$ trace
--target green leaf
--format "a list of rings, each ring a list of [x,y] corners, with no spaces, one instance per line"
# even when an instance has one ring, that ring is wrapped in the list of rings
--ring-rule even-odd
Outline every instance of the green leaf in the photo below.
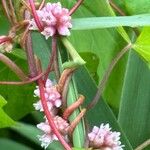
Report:
[[[27,60],[26,54],[24,50],[22,49],[16,48],[12,50],[11,54],[15,56],[24,60]]]
[[[0,128],[8,127],[14,125],[15,123],[4,111],[2,108],[3,106],[7,104],[7,102],[0,94]]]
[[[131,51],[129,56],[124,83],[122,96],[121,101],[120,110],[118,118],[119,122],[120,123],[122,128],[126,134],[130,142],[133,147],[134,148],[141,144],[145,141],[150,138],[150,128],[149,130],[150,122],[149,114],[150,102],[150,77],[150,71],[146,65],[138,56],[134,51]],[[149,150],[149,148],[145,149]]]
[[[120,127],[119,126],[115,117],[109,107],[106,103],[101,97],[100,99],[95,107],[89,110],[87,110],[86,118],[88,122],[90,129],[92,129],[92,127],[96,125],[96,126],[100,126],[101,123],[105,123],[103,124],[109,123],[112,128],[113,131],[117,131],[121,132],[121,138],[122,144],[126,145],[125,146],[124,150],[132,150],[132,148]],[[86,97],[85,102],[85,106],[90,103],[93,98],[94,97],[97,90],[97,86],[96,85],[90,76],[87,71],[84,67],[81,67],[75,74],[75,80],[77,83],[78,91]]]
[[[148,0],[124,0],[124,3],[129,14],[137,14],[150,13],[150,1]]]
[[[0,138],[0,146],[2,150],[32,150],[32,148],[30,148],[22,144],[21,144],[9,139]]]
[[[29,139],[37,144],[41,146],[41,142],[39,141],[37,136],[40,135],[44,134],[42,132],[42,131],[37,128],[36,127],[36,126],[31,125],[23,123],[18,123],[17,125],[12,127],[13,130],[19,133],[25,137]],[[63,148],[61,144],[57,141],[55,141],[51,143],[47,149],[48,150],[57,150],[55,149],[59,150],[63,150]]]
[[[144,15],[130,16],[114,17],[95,17],[87,18],[73,19],[73,26],[72,30],[87,30],[103,28],[110,28],[122,26],[134,27],[145,26],[150,26],[150,14],[146,14]]]
[[[8,21],[6,17],[6,15],[5,17],[1,11],[0,12],[0,36],[3,35],[7,35],[8,34],[8,30],[10,26]]]
[[[104,29],[87,30],[73,31],[73,29],[70,37],[69,37],[71,42],[75,48],[79,53],[91,53],[92,55],[96,55],[98,60],[97,70],[95,70],[96,78],[97,82],[101,81],[102,78],[108,66],[116,54],[123,48],[126,43],[116,29],[110,29],[110,28]],[[111,77],[108,82],[108,85],[105,91],[104,96],[111,106],[117,110],[119,107],[119,105],[123,80],[127,57],[125,57],[118,63],[111,75]],[[95,0],[93,1],[84,1],[83,5],[79,8],[73,16],[73,18],[82,18],[91,17],[110,16],[110,10],[109,5],[107,1],[101,0]],[[87,64],[89,64],[95,61],[94,57],[91,59],[86,59]],[[66,6],[70,5],[71,1],[66,1]],[[91,71],[93,67],[89,68],[87,69]],[[114,92],[114,89],[118,89],[116,90]],[[117,77],[117,81],[115,80]],[[126,40],[127,41],[128,37]],[[117,83],[114,82],[116,81]]]
[[[148,64],[149,66],[150,64],[150,27],[145,27],[138,38],[134,45],[134,47],[133,47],[136,51]]]
[[[20,86],[16,85],[0,85],[0,94],[6,99],[8,103],[4,106],[4,110],[9,116],[15,120],[17,120],[21,118],[27,114],[34,110],[33,105],[31,105],[35,102],[35,98],[33,96],[33,91],[35,87],[35,85],[34,84],[31,84],[27,85]],[[18,77],[8,68],[4,64],[0,62],[0,80],[3,81],[18,81]],[[24,70],[26,71],[27,69],[27,65],[26,60],[21,59],[10,54],[9,53],[9,57],[19,66]]]

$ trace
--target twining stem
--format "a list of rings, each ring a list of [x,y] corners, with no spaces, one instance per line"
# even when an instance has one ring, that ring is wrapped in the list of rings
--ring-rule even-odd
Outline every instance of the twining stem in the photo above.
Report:
[[[37,75],[37,71],[35,61],[34,54],[32,48],[32,41],[30,32],[28,32],[26,38],[25,47],[27,58],[29,69],[30,77],[35,77]],[[30,14],[28,10],[26,10],[25,13],[25,19],[30,19]]]
[[[70,74],[69,75],[67,78],[63,87],[62,96],[62,110],[64,110],[67,106],[67,97],[69,86],[70,81],[72,76],[72,73]]]
[[[17,20],[14,8],[12,1],[13,0],[9,0],[10,10],[10,14],[12,17],[13,24],[16,24],[17,22]]]
[[[57,90],[58,90],[61,94],[64,89],[64,86],[67,79],[70,75],[71,73],[72,75],[72,72],[76,69],[72,68],[68,68],[70,69],[65,69],[62,73],[60,78],[58,82]]]
[[[22,70],[12,61],[6,56],[4,54],[0,53],[0,61],[1,61],[9,67],[20,79],[24,81],[28,80],[28,78]]]
[[[136,148],[135,150],[142,150],[148,146],[150,145],[150,139],[147,140]]]
[[[112,61],[103,77],[98,87],[98,89],[95,96],[91,102],[87,107],[87,109],[90,109],[95,106],[98,101],[100,98],[100,97],[104,90],[106,86],[106,84],[108,80],[108,79],[110,76],[112,71],[116,65],[117,63],[127,51],[131,48],[132,44],[131,43],[129,44],[122,49]]]
[[[41,33],[43,31],[43,27],[41,23],[37,14],[35,6],[33,0],[29,0],[30,5],[33,16],[37,26],[39,29]]]
[[[46,81],[48,78],[49,74],[52,69],[52,67],[53,63],[57,56],[56,57],[57,51],[57,35],[53,35],[55,36],[52,36],[52,49],[50,58],[46,73],[44,79],[44,83],[46,83]]]
[[[49,111],[46,100],[44,93],[44,84],[41,78],[40,80],[39,78],[38,82],[40,93],[41,100],[42,106],[44,110],[44,112],[51,128],[54,133],[62,144],[66,150],[72,150],[71,148],[66,142],[59,132],[55,125],[52,117]]]
[[[70,136],[71,136],[78,123],[79,123],[85,114],[86,113],[86,109],[84,109],[86,108],[82,109],[78,116],[72,121],[69,127],[69,130],[68,131]]]
[[[1,44],[5,42],[10,41],[11,43],[12,39],[13,38],[7,37],[2,37],[4,38],[0,38],[0,44]]]
[[[82,3],[84,0],[78,0],[76,4],[70,9],[69,13],[70,17],[78,8]]]
[[[21,0],[22,5],[29,11],[32,13],[30,6],[28,4],[25,0]]]
[[[80,95],[77,101],[74,102],[74,103],[67,107],[63,113],[63,119],[68,120],[69,116],[73,113],[75,109],[79,108],[79,107],[84,101],[85,97],[82,95]]]
[[[12,24],[12,20],[10,16],[9,8],[8,8],[6,0],[2,0],[2,5],[6,14],[7,17],[10,23]]]
[[[56,57],[53,63],[53,68],[55,73],[56,81],[58,81],[60,77],[60,71],[58,62],[58,58],[57,60],[58,57]],[[55,55],[57,56],[57,54]]]
[[[39,9],[40,11],[42,9],[45,3],[45,0],[42,0],[40,4]]]
[[[113,9],[114,9],[122,16],[126,16],[126,14],[112,1],[114,0],[109,0],[109,2]]]
[[[63,64],[65,68],[70,68],[80,66],[85,64],[85,61],[82,59],[73,46],[67,39],[68,38],[62,37],[61,39],[63,43],[66,48],[66,49],[70,55],[73,60],[74,61],[68,62],[67,62]]]
[[[40,78],[44,75],[44,72],[40,74],[35,77],[28,79],[30,80],[24,81],[0,81],[0,84],[5,85],[23,85],[31,83],[38,80]]]

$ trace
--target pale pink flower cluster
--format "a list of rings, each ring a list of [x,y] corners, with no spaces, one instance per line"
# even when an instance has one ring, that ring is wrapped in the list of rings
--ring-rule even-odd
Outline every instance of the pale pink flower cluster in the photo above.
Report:
[[[53,116],[54,122],[57,128],[65,139],[66,138],[67,140],[67,132],[69,125],[64,119],[58,116],[57,115],[57,108],[61,106],[61,96],[59,92],[58,92],[56,88],[53,84],[51,80],[48,79],[46,82],[45,87],[45,97],[47,101],[48,108],[52,116]],[[49,124],[46,117],[43,118],[45,118],[45,122],[43,122],[37,125],[38,128],[44,132],[44,134],[43,135],[39,135],[38,137],[41,142],[41,146],[45,148],[47,148],[50,143],[54,140],[58,140],[56,136],[53,132],[49,125]],[[33,104],[36,110],[43,111],[44,111],[40,100],[38,102]],[[39,97],[40,98],[40,92],[38,87],[38,85],[34,91],[35,96]]]
[[[93,148],[98,148],[102,150],[123,150],[124,145],[121,145],[120,138],[120,132],[115,132],[117,131],[112,132],[110,126],[109,128],[109,124],[103,125],[105,124],[101,124],[100,127],[94,126],[91,133],[88,134],[88,137],[90,142],[90,146],[95,147]]]
[[[58,140],[58,139],[51,129],[49,125],[47,119],[46,121],[41,123],[36,126],[45,133],[43,134],[45,135],[38,136],[40,141],[43,143],[40,145],[46,149],[50,143],[54,140]],[[67,141],[67,133],[69,125],[65,120],[58,116],[56,116],[52,119],[54,119],[54,122],[56,126],[59,131],[66,139]]]
[[[57,33],[64,36],[69,36],[70,34],[70,33],[69,29],[72,28],[71,20],[71,16],[69,16],[69,10],[65,8],[62,8],[62,7],[59,1],[58,3],[48,3],[40,10],[38,10],[36,11],[38,16],[41,23],[44,28],[45,29],[41,32],[45,37],[47,39],[51,36],[52,36]],[[38,30],[38,28],[36,24],[34,19],[33,18],[30,22],[30,30]]]
[[[47,103],[49,110],[53,116],[54,115],[55,115],[57,109],[56,108],[60,107],[62,102],[61,100],[61,96],[59,92],[58,92],[56,88],[53,84],[51,80],[48,79],[46,82],[45,87],[45,97],[47,101]],[[42,105],[40,99],[38,102],[33,104],[33,105],[37,111],[38,110],[43,111]],[[35,97],[36,96],[40,98],[40,92],[38,87],[38,85],[36,90],[34,90]]]

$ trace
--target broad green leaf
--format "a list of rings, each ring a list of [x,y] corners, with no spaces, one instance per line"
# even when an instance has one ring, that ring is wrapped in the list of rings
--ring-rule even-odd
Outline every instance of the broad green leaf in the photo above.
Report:
[[[40,135],[44,134],[42,132],[42,131],[37,128],[36,127],[36,126],[31,125],[23,123],[18,123],[17,125],[12,127],[13,130],[19,133],[25,137],[29,139],[37,144],[41,146],[41,142],[39,141],[37,136]],[[47,149],[48,150],[57,150],[55,149],[59,150],[63,150],[63,148],[61,144],[57,141],[55,141],[51,143]]]
[[[122,96],[121,101],[120,110],[118,118],[119,122],[120,123],[123,130],[126,134],[130,142],[133,147],[134,148],[141,144],[145,141],[150,138],[150,128],[149,130],[150,122],[149,114],[150,102],[150,71],[146,65],[138,56],[134,51],[131,51],[129,56],[124,83]],[[143,150],[149,150],[150,146],[148,148]]]
[[[143,57],[146,62],[150,65],[150,27],[146,27],[144,28],[143,29],[143,30],[137,40],[134,45],[134,48],[139,55]]]
[[[73,26],[72,30],[87,30],[103,28],[110,28],[122,26],[134,27],[145,26],[150,26],[150,14],[146,14],[144,15],[130,16],[114,17],[97,17],[87,18],[73,19]]]
[[[14,122],[4,111],[3,108],[7,103],[7,102],[0,94],[0,128],[3,128],[11,126],[15,124],[15,120]]]
[[[73,31],[72,29],[71,36],[69,37],[71,42],[75,48],[79,53],[90,53],[97,56],[99,61],[98,63],[97,70],[96,69],[94,73],[92,70],[92,74],[97,74],[97,81],[99,81],[102,79],[103,75],[111,61],[118,52],[119,51],[124,47],[125,43],[125,42],[116,29],[97,29],[95,30]],[[112,107],[118,109],[119,106],[120,96],[123,81],[125,65],[126,65],[126,57],[125,57],[118,63],[113,72],[111,76],[111,78],[108,82],[108,86],[105,91],[106,93],[104,94],[105,98],[109,103]],[[88,0],[83,2],[83,4],[76,12],[73,16],[73,18],[99,17],[104,16],[111,16],[108,4],[107,2],[103,0],[99,0],[89,1]],[[63,1],[65,7],[66,6],[70,6],[71,1]],[[90,59],[85,61],[89,64],[94,61],[96,61],[94,59]],[[117,77],[117,84],[114,84],[114,82]],[[91,70],[93,69],[89,68],[87,69]],[[113,91],[115,90],[113,89],[119,89],[117,90]]]
[[[113,131],[120,131],[121,133],[121,138],[122,144],[126,145],[125,146],[124,150],[132,150],[132,148],[124,134],[119,126],[115,117],[109,107],[106,103],[101,97],[100,99],[95,107],[89,110],[87,110],[86,118],[88,122],[87,122],[89,126],[90,130],[91,130],[94,125],[99,126],[100,126],[101,123],[105,123],[103,124],[109,123],[112,128]],[[85,106],[87,106],[93,98],[94,97],[97,90],[97,86],[96,85],[85,68],[83,67],[82,66],[75,74],[75,80],[77,83],[78,91],[85,96]]]
[[[22,59],[27,60],[26,54],[24,50],[22,49],[16,48],[12,50],[11,54],[17,57]]]
[[[0,85],[0,94],[6,99],[8,103],[4,106],[4,110],[9,116],[15,120],[17,120],[21,118],[32,111],[33,110],[34,110],[32,103],[35,102],[35,98],[33,96],[33,91],[35,87],[35,85],[34,84],[31,84],[27,85],[20,86],[12,85]],[[0,62],[0,80],[3,81],[18,81],[18,77],[8,68],[4,64]],[[9,57],[24,70],[27,70],[27,64],[26,60],[23,60],[19,58],[15,57],[10,54]]]
[[[7,35],[8,34],[8,30],[10,26],[8,21],[6,17],[7,16],[3,16],[5,15],[0,11],[0,36],[3,35]]]
[[[137,14],[150,13],[150,1],[148,0],[124,0],[124,3],[129,14]]]
[[[30,148],[24,145],[9,139],[1,138],[0,139],[0,149],[3,150],[32,150],[32,148]]]

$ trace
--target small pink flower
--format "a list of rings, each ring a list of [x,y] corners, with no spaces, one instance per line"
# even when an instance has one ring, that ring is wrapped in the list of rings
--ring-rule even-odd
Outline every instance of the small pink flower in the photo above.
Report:
[[[62,7],[59,1],[58,3],[47,3],[44,8],[40,9],[42,10],[37,10],[37,14],[41,23],[44,28],[45,29],[41,32],[45,37],[47,39],[51,36],[52,36],[57,33],[64,36],[69,36],[70,34],[70,33],[69,29],[72,28],[71,20],[71,16],[69,16],[69,10],[65,8],[62,8]],[[38,28],[36,24],[34,19],[33,18],[30,22],[30,30],[38,30]]]
[[[46,97],[48,107],[50,111],[51,112],[53,113],[55,109],[56,108],[60,107],[62,103],[61,99],[61,95],[60,94],[57,90],[55,86],[53,85],[52,81],[48,79],[46,82],[45,89],[44,88],[45,92],[45,99]],[[43,111],[42,105],[40,101],[37,101],[39,102],[33,104],[33,105],[37,111],[38,110]],[[34,91],[35,96],[39,97],[40,99],[40,92],[38,87],[38,85]]]
[[[92,132],[88,134],[89,139],[90,143],[90,147],[91,146],[95,148],[100,148],[102,150],[123,150],[124,145],[121,145],[120,138],[120,132],[112,132],[110,126],[109,128],[109,124],[103,125],[105,124],[101,124],[99,128],[95,126],[93,128]]]
[[[58,139],[51,129],[49,125],[47,119],[46,121],[41,123],[36,126],[45,133],[43,134],[45,135],[38,136],[39,140],[42,142],[41,145],[42,147],[47,148],[50,143],[55,140],[59,140]],[[69,125],[64,119],[58,116],[55,116],[54,118],[54,122],[57,128],[60,132],[66,139],[67,140],[66,136],[67,136],[68,129]]]

